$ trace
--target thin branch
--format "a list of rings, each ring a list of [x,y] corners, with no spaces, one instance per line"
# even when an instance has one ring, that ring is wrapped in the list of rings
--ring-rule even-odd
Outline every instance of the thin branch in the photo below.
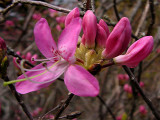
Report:
[[[136,31],[135,34],[137,36],[139,32],[140,31],[142,26],[143,26],[145,20],[149,9],[149,4],[147,0],[145,7],[144,12],[143,10],[142,16],[140,20]]]
[[[52,112],[61,107],[61,104],[58,105],[43,115],[39,120],[43,120],[45,116]]]
[[[142,97],[143,99],[149,107],[151,110],[153,114],[157,120],[160,120],[160,115],[159,114],[154,107],[151,101],[148,99],[139,85],[138,81],[137,80],[131,71],[127,66],[123,66],[123,68],[129,76],[132,83],[138,91]]]
[[[58,119],[65,109],[66,109],[74,95],[75,94],[69,93],[68,97],[65,101],[61,106],[56,115],[54,120],[58,120]]]
[[[150,35],[152,30],[152,28],[155,23],[155,19],[154,6],[154,1],[153,0],[149,0],[150,9],[151,15],[151,17],[152,19],[147,32],[147,35]]]
[[[138,74],[137,79],[139,83],[141,81],[142,69],[143,65],[143,61],[142,60],[139,64],[138,69]]]
[[[142,4],[142,0],[138,0],[135,6],[134,7],[132,12],[129,18],[129,19],[132,24],[133,19],[138,11],[138,10],[141,6]]]
[[[97,97],[101,102],[101,104],[102,102],[110,114],[112,116],[113,120],[116,120],[116,118],[112,111],[111,110],[105,102],[100,96],[97,96]]]
[[[86,5],[86,11],[90,9],[91,4],[91,0],[87,0]]]
[[[160,55],[160,53],[158,53],[146,64],[143,68],[143,72],[156,60]]]
[[[19,104],[22,108],[24,112],[28,118],[29,120],[33,120],[33,118],[31,114],[24,103],[24,101],[22,99],[21,95],[18,93],[17,93],[15,88],[14,85],[10,84],[9,87],[12,93],[15,97]],[[2,80],[3,78],[5,82],[6,80],[6,82],[10,80],[9,79],[8,77],[4,77],[3,75]]]
[[[7,48],[7,54],[9,55],[13,55],[11,56],[16,57],[20,60],[22,60],[22,57],[14,52],[13,50],[8,47]],[[34,65],[27,61],[24,62],[31,67],[34,67]]]
[[[13,48],[17,47],[17,46],[21,41],[24,35],[25,35],[29,25],[29,23],[35,10],[35,6],[32,6],[29,11],[29,13],[26,18],[24,22],[24,24],[22,28],[22,32],[13,46]]]
[[[133,85],[131,81],[131,85],[133,93],[133,97],[132,106],[130,114],[130,120],[133,120],[134,119],[133,116],[134,113],[136,108],[136,101],[138,92],[137,94],[134,84]]]
[[[116,4],[116,0],[113,0],[114,7],[114,11],[116,15],[117,20],[118,20],[119,22],[120,18],[117,8]]]
[[[33,5],[37,5],[42,6],[56,10],[60,12],[69,13],[71,10],[63,8],[64,7],[59,7],[45,2],[39,1],[24,0],[15,0],[15,2],[14,2],[8,7],[0,11],[0,13],[4,14],[5,16],[6,12],[7,14],[9,10],[10,10],[17,5],[19,4],[17,3],[21,3]]]

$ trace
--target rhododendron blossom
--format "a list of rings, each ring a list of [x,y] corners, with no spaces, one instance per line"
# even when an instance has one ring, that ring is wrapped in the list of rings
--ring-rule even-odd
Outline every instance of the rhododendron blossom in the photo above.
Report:
[[[115,64],[122,65],[126,65],[130,67],[134,67],[142,60],[149,55],[153,47],[153,38],[149,36],[142,38],[130,46],[126,54],[125,55],[121,55],[125,50],[127,48],[131,38],[131,26],[128,18],[124,17],[118,22],[112,32],[110,34],[107,24],[101,19],[98,24],[96,17],[92,11],[88,10],[85,14],[82,21],[80,15],[78,8],[74,8],[66,17],[64,23],[65,23],[65,27],[60,36],[57,45],[52,37],[50,29],[46,19],[42,18],[36,23],[34,30],[35,42],[40,51],[46,58],[42,60],[44,62],[29,70],[24,68],[21,61],[21,68],[23,75],[19,76],[17,81],[10,81],[10,83],[16,83],[16,89],[19,93],[24,94],[30,92],[35,91],[48,86],[52,83],[64,73],[64,82],[70,92],[76,95],[81,96],[89,96],[94,97],[99,94],[99,85],[97,79],[93,75],[97,74],[101,69],[105,68],[104,66],[111,61],[112,63],[111,65]],[[125,86],[124,90],[125,90],[131,93],[132,92],[131,87]],[[82,37],[79,36],[81,31],[81,27],[83,28],[83,32]],[[128,79],[128,76],[125,76],[125,79]]]
[[[74,55],[76,50],[78,39],[81,29],[81,19],[80,17],[76,17],[71,20],[62,32],[60,36],[58,41],[58,45],[56,45],[56,44],[52,37],[51,32],[51,31],[47,22],[44,18],[41,18],[37,23],[34,29],[35,41],[37,46],[42,54],[47,58],[45,64],[41,63],[22,75],[18,77],[18,80],[22,82],[20,82],[16,83],[16,89],[19,93],[24,94],[33,91],[35,91],[48,86],[64,73],[64,81],[69,91],[74,94],[80,96],[97,96],[99,92],[99,85],[97,79],[81,66],[74,64],[76,63],[76,59]]]

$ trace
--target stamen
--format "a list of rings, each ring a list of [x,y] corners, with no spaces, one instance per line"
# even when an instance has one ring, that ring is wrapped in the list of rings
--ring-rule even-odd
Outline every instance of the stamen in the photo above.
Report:
[[[21,63],[21,70],[25,78],[31,82],[36,83],[42,84],[50,82],[54,80],[55,78],[49,80],[43,81],[45,82],[40,82],[29,79],[31,78],[27,76],[23,68],[24,68],[23,65],[25,61],[26,60],[22,60]],[[40,75],[42,75],[46,73],[49,69],[49,71],[53,72],[48,68],[47,67],[48,70],[44,71],[43,74]],[[56,61],[58,62],[56,62],[51,66],[55,66],[59,61]]]
[[[35,69],[28,69],[24,68],[25,71],[41,71],[46,69],[47,68]],[[20,68],[21,67],[18,62],[19,59],[16,59],[15,61],[18,67]]]
[[[35,62],[40,61],[49,61],[53,59],[59,59],[58,56],[54,56],[56,57],[53,57],[45,59],[39,59],[31,58],[32,61],[37,61]]]
[[[47,72],[49,71],[47,70],[46,70],[43,72],[37,75],[29,77],[27,76],[24,70],[25,70],[23,66],[23,65],[25,61],[26,60],[22,60],[21,62],[21,66],[20,67],[25,78],[16,80],[8,81],[9,82],[4,82],[3,85],[6,86],[10,84],[15,84],[13,83],[21,82],[27,80],[32,81],[30,82],[41,84],[48,83],[54,80],[56,80],[54,79],[58,77],[54,77],[53,79],[47,79],[46,81],[42,82],[34,81],[30,79],[32,79],[40,76],[46,73]],[[59,61],[60,63],[60,60],[56,62],[48,68],[51,72],[51,70],[50,69],[54,67]],[[45,67],[44,69],[46,69]]]

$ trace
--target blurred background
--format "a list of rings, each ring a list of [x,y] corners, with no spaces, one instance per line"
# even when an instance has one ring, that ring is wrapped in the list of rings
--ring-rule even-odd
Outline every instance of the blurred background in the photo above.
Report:
[[[41,17],[46,18],[50,26],[54,40],[57,41],[60,34],[64,27],[64,22],[67,14],[44,7],[25,4],[18,4],[4,16],[0,13],[0,35],[6,42],[9,48],[13,49],[18,55],[35,65],[39,63],[31,61],[31,57],[38,58],[44,58],[36,46],[34,41],[33,30],[36,23]],[[129,82],[129,77],[121,67],[111,66],[100,72],[96,77],[98,78],[100,85],[100,95],[105,101],[115,115],[118,120],[155,120],[151,111],[143,100],[139,93],[134,100],[132,88]],[[146,95],[151,101],[160,114],[160,52],[160,0],[154,0],[155,23],[152,28],[150,33],[154,38],[154,49],[148,58],[143,61],[141,76],[139,74],[139,67],[134,68],[135,77],[140,77],[140,85]],[[33,116],[37,120],[50,110],[57,106],[62,100],[66,99],[68,95],[68,91],[62,81],[58,80],[48,87],[35,92],[22,95],[24,102]],[[117,6],[120,17],[128,17],[132,26],[132,33],[139,38],[146,35],[150,24],[152,20],[148,0],[117,0]],[[97,98],[83,97],[75,96],[63,114],[64,115],[77,111],[83,112],[79,117],[73,120],[112,120],[112,118],[103,105]],[[3,87],[3,81],[1,78],[0,83],[0,120],[27,120],[27,118],[8,87]],[[95,13],[98,18],[103,18],[108,24],[111,33],[113,28],[113,24],[117,23],[116,14],[115,16],[113,0],[95,0]],[[82,0],[42,0],[45,2],[62,7],[72,10],[74,7],[78,6],[82,10],[84,10],[86,2]],[[15,62],[16,57],[8,56],[9,60],[8,75],[10,80],[15,80],[18,75],[22,74]],[[12,0],[0,0],[0,10],[4,9],[12,3]],[[52,119],[56,113],[56,110],[46,115],[43,119]],[[26,65],[26,69],[31,67]],[[136,41],[133,37],[132,42]],[[134,116],[131,118],[131,113]]]

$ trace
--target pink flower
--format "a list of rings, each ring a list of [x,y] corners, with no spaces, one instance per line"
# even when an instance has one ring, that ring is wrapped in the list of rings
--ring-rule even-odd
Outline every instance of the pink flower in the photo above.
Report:
[[[6,50],[7,49],[5,41],[0,37],[0,50]]]
[[[1,62],[4,58],[6,55],[7,49],[5,41],[0,37],[0,64]]]
[[[142,115],[146,115],[147,113],[147,111],[144,105],[140,105],[139,107],[139,111],[141,114]]]
[[[116,25],[110,35],[109,35],[105,45],[106,47],[102,54],[104,58],[109,59],[113,58],[119,55],[124,52],[124,51],[128,46],[129,43],[131,39],[131,26],[129,21],[128,18],[124,17],[116,24]]]
[[[116,120],[122,120],[122,115],[117,117],[116,116]]]
[[[122,74],[118,74],[118,80],[123,80],[124,79],[124,75]]]
[[[119,85],[123,85],[129,80],[129,76],[126,74],[118,74]]]
[[[126,84],[125,84],[123,88],[125,92],[126,91],[128,93],[132,93],[132,89],[130,85]]]
[[[120,55],[116,57],[113,59],[116,64],[123,65],[127,65],[127,66],[132,68],[137,66],[139,63],[141,61],[147,57],[151,52],[153,47],[153,37],[151,36],[147,36],[145,37],[144,37],[138,40],[131,45],[127,51],[126,54],[122,55]]]
[[[62,30],[60,25],[56,25],[56,29],[60,32]]]
[[[34,117],[38,115],[43,109],[39,107],[40,108],[35,109],[32,113],[32,117],[33,115]]]
[[[57,13],[57,11],[52,9],[49,9],[49,13],[50,17],[54,17]]]
[[[40,13],[34,13],[32,17],[34,20],[40,20],[41,16],[42,17]]]
[[[158,53],[160,53],[160,48],[159,48],[155,51]]]
[[[13,21],[9,20],[8,19],[5,23],[5,27],[10,28],[8,27],[13,27],[15,25]]]
[[[56,17],[56,18],[57,23],[61,24],[59,23],[65,23],[66,16],[59,16],[61,17]]]
[[[32,59],[37,59],[39,57],[37,56],[39,55],[35,54],[31,57],[30,61],[33,65],[34,63],[35,65],[36,61],[32,61]]]
[[[120,80],[124,80],[128,81],[129,80],[129,76],[126,74],[118,74],[118,79]]]
[[[85,14],[83,18],[82,27],[83,25],[83,30],[84,34],[82,38],[82,43],[88,48],[93,48],[95,45],[95,41],[97,29],[97,21],[96,17],[91,10],[88,10]]]
[[[144,82],[140,81],[139,85],[141,86],[139,87],[144,87]]]
[[[37,23],[34,29],[35,40],[36,44],[40,51],[49,61],[45,63],[45,68],[43,63],[36,66],[32,69],[24,74],[18,77],[18,79],[23,82],[20,82],[16,83],[16,89],[19,93],[23,94],[38,90],[40,89],[48,86],[64,73],[64,82],[66,85],[69,91],[74,94],[80,96],[89,96],[93,97],[98,95],[99,91],[99,85],[97,79],[87,71],[87,70],[80,66],[75,64],[76,60],[74,55],[77,46],[78,38],[79,35],[81,30],[81,18],[77,17],[78,18],[73,18],[73,19],[65,28],[62,32],[59,38],[57,46],[51,35],[51,31],[47,22],[44,18],[40,19]]]

